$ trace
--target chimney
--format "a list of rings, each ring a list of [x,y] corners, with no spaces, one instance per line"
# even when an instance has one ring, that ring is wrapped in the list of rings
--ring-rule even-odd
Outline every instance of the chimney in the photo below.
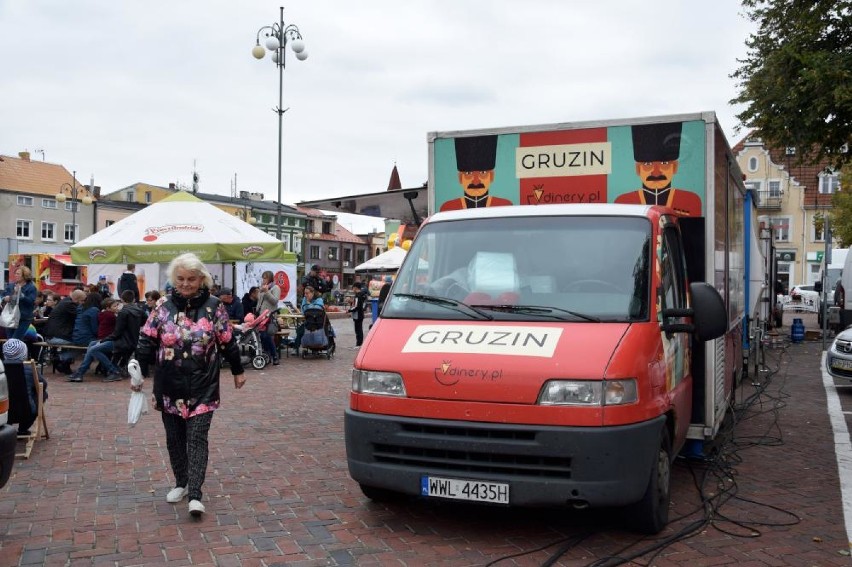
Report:
[[[23,151],[18,153],[20,159],[21,159],[28,162],[30,161],[30,152],[27,151]]]

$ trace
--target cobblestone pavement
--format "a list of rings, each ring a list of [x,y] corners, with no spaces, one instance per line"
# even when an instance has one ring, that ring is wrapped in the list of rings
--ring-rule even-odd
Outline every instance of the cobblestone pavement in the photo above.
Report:
[[[624,529],[612,511],[520,510],[409,500],[381,505],[367,500],[347,474],[341,414],[347,403],[354,342],[350,320],[337,321],[339,351],[333,360],[289,358],[262,371],[249,370],[247,387],[234,391],[227,371],[223,378],[223,405],[212,420],[210,461],[203,501],[208,511],[200,521],[189,518],[185,503],[167,504],[164,497],[172,484],[159,414],[148,414],[134,429],[126,425],[128,382],[103,383],[93,377],[78,385],[50,375],[48,411],[51,439],[37,443],[30,460],[18,460],[11,481],[0,493],[0,566],[179,565],[253,566],[378,565],[615,565],[614,557],[635,558],[630,565],[687,566],[821,566],[850,564],[833,436],[819,367],[821,342],[790,343],[785,339],[766,351],[766,371],[746,381],[736,400],[743,408],[721,458],[712,462],[679,460],[675,463],[670,526],[658,537],[644,538]],[[852,390],[837,388],[844,408],[852,408]],[[806,316],[808,329],[817,325]],[[789,338],[789,326],[779,336]]]

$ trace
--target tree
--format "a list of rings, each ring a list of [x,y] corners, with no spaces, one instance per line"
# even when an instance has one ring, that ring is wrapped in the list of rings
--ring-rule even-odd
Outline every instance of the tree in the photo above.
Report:
[[[841,170],[840,185],[840,189],[832,197],[831,229],[833,238],[840,241],[840,246],[844,248],[852,245],[852,164],[846,166]]]
[[[737,61],[741,65],[731,76],[738,81],[739,94],[730,104],[746,104],[745,109],[736,116],[742,124],[757,130],[768,145],[776,147],[797,147],[797,158],[815,163],[828,158],[837,168],[852,161],[852,0],[743,0],[742,4],[748,18],[758,24],[758,31],[750,35],[746,41],[748,52],[746,59]]]

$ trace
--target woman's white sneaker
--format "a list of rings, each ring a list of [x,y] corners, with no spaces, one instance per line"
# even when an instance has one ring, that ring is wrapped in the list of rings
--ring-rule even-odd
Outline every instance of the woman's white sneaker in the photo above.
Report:
[[[205,508],[203,504],[198,500],[190,500],[188,506],[189,513],[194,517],[199,517],[205,512]]]
[[[175,487],[167,493],[166,498],[167,503],[177,503],[184,499],[188,493],[187,488],[183,487]]]

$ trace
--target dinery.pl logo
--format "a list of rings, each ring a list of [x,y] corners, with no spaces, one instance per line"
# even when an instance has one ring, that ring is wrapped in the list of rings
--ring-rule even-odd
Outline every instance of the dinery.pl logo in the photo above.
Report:
[[[204,226],[199,224],[187,224],[172,224],[153,227],[149,227],[145,229],[145,236],[143,237],[143,241],[148,242],[156,241],[160,235],[172,232],[204,232]]]
[[[258,254],[262,254],[264,251],[264,247],[257,245],[251,245],[242,249],[242,253],[243,257],[247,257]]]

